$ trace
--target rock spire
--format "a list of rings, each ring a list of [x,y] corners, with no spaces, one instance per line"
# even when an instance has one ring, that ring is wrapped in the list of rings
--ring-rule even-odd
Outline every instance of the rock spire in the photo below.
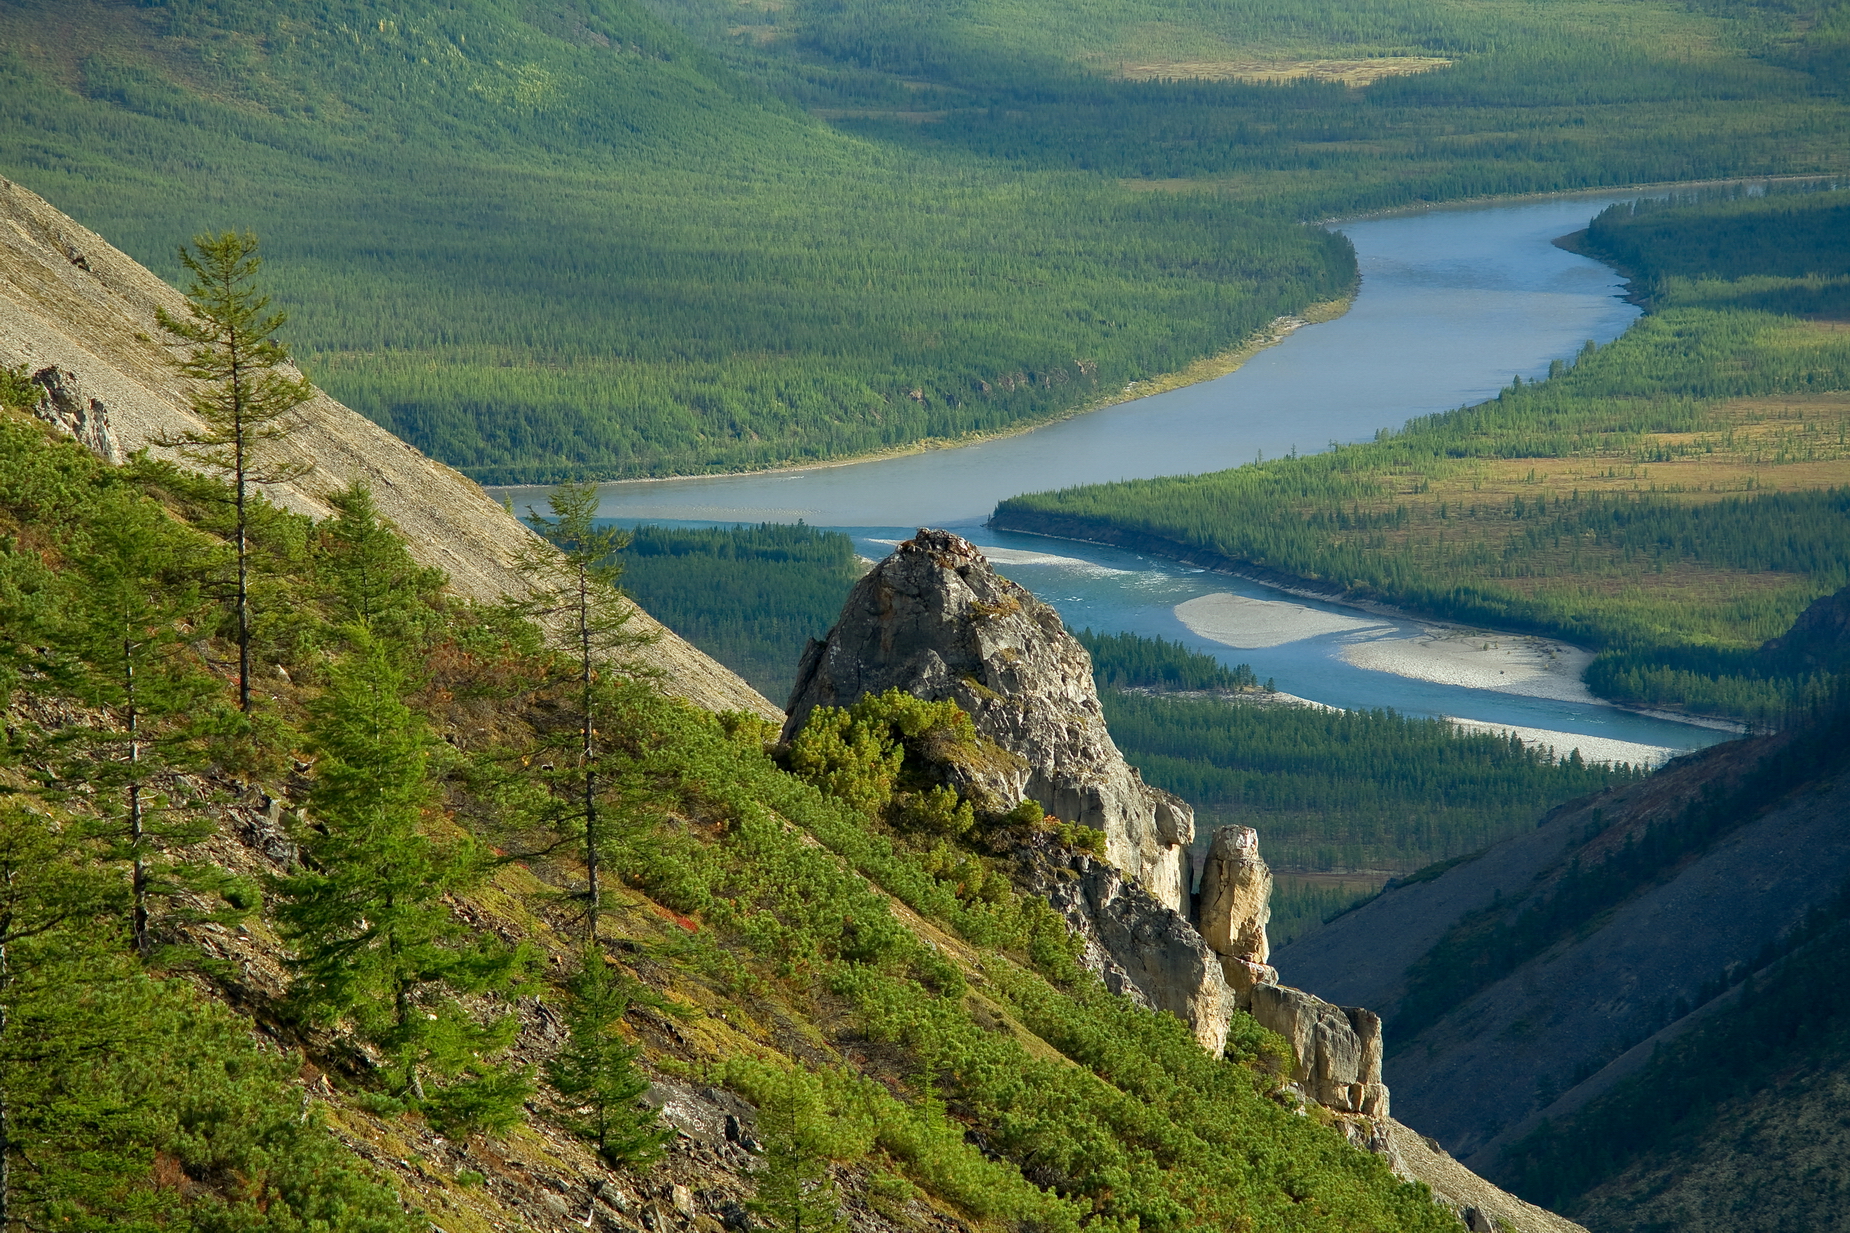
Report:
[[[972,716],[978,731],[1020,757],[1022,764],[977,771],[959,787],[1000,811],[1028,798],[1059,819],[1103,831],[1108,859],[1166,908],[1186,913],[1191,877],[1189,847],[1194,835],[1193,809],[1174,796],[1146,784],[1125,762],[1106,729],[1086,650],[1064,629],[1057,615],[1025,589],[998,575],[974,545],[949,531],[922,529],[861,579],[850,594],[837,625],[822,642],[811,641],[801,661],[782,736],[791,739],[817,705],[846,706],[865,695],[896,687],[930,701],[953,699]]]

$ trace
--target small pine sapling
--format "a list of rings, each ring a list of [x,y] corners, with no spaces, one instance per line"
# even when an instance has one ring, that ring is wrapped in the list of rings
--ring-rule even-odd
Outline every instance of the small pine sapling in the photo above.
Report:
[[[846,1233],[848,1226],[841,1212],[840,1196],[828,1171],[829,1158],[819,1145],[821,1114],[808,1087],[792,1069],[775,1081],[760,1107],[759,1126],[765,1149],[765,1166],[758,1178],[756,1198],[748,1207],[782,1233]]]
[[[617,1027],[637,995],[636,985],[614,970],[595,947],[587,947],[580,969],[570,983],[567,1022],[570,1035],[567,1045],[545,1065],[547,1079],[565,1107],[558,1120],[564,1128],[594,1146],[601,1158],[613,1167],[646,1165],[657,1159],[672,1132],[662,1126],[655,1110],[638,1103],[650,1082],[636,1064],[641,1049],[622,1038]]]
[[[293,1000],[306,1019],[349,1022],[363,1039],[381,1048],[393,1091],[451,1130],[500,1129],[518,1120],[532,1085],[526,1071],[492,1061],[511,1041],[518,1025],[511,1015],[480,1022],[456,1002],[454,994],[498,992],[521,980],[532,963],[528,951],[470,929],[454,917],[446,898],[479,882],[488,863],[479,846],[464,832],[434,838],[424,824],[435,795],[429,764],[437,745],[420,716],[405,703],[406,679],[395,654],[360,625],[346,631],[353,652],[332,669],[330,689],[316,707],[309,733],[320,755],[307,805],[313,824],[297,828],[308,866],[274,881],[278,923],[295,950]]]

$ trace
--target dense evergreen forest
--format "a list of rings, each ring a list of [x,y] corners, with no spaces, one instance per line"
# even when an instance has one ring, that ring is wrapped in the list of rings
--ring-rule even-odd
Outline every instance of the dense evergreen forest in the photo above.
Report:
[[[793,689],[796,667],[809,638],[822,638],[839,616],[844,600],[863,567],[847,535],[793,525],[764,524],[756,527],[698,529],[638,526],[621,556],[623,586],[649,613],[742,676],[769,699],[781,705]]]
[[[1838,303],[1850,253],[1844,193],[1819,190],[1611,209],[1578,241],[1634,263],[1652,310],[1619,340],[1558,365],[1545,382],[1513,385],[1492,402],[1414,421],[1364,444],[1202,476],[1127,482],[1017,498],[999,506],[996,525],[1124,539],[1313,579],[1332,590],[1496,628],[1539,631],[1600,647],[1587,683],[1604,697],[1769,722],[1831,687],[1820,674],[1760,650],[1813,600],[1850,583],[1850,337],[1839,320],[1809,312]]]
[[[1090,0],[993,0],[962,6],[601,0],[530,9],[507,0],[275,2],[252,0],[27,0],[0,9],[0,168],[167,274],[177,242],[205,226],[253,226],[264,235],[295,343],[317,383],[422,448],[487,483],[755,468],[1016,427],[1076,409],[1230,347],[1274,317],[1347,294],[1355,273],[1346,243],[1299,220],[1419,200],[1703,176],[1843,169],[1843,5],[1492,4],[1407,0],[1357,11],[1255,0],[1105,6]],[[1362,66],[1344,81],[1317,78],[1330,61]]]
[[[658,1148],[662,1130],[634,1102],[642,1067],[740,1091],[766,1111],[763,1199],[836,1220],[831,1194],[806,1183],[831,1160],[957,1219],[1055,1230],[1223,1227],[1446,1229],[1456,1220],[1338,1133],[1269,1099],[1283,1043],[1240,1015],[1227,1059],[1206,1056],[1180,1020],[1135,1007],[1077,968],[1066,927],[1041,901],[1017,896],[966,805],[957,831],[901,807],[911,766],[834,764],[825,791],[770,758],[762,721],[697,711],[609,662],[587,674],[524,615],[606,593],[585,489],[553,504],[565,556],[537,559],[534,601],[493,607],[451,600],[354,486],[321,524],[253,499],[248,514],[257,687],[240,710],[234,611],[226,602],[234,505],[224,484],[140,457],[114,469],[27,416],[0,410],[0,657],[7,707],[0,807],[0,935],[8,958],[0,988],[1,1199],[23,1228],[366,1231],[508,1224],[496,1197],[532,1189],[531,1175],[498,1176],[536,1146],[552,1168],[635,1179]],[[908,719],[860,708],[852,722],[971,740],[968,717],[941,706]],[[953,954],[899,923],[893,899],[958,940]],[[597,608],[587,627],[619,655],[625,634]],[[799,773],[836,728],[792,753]],[[425,1211],[408,1210],[392,1187],[415,1187]],[[405,1146],[436,1143],[451,1166]],[[9,374],[3,403],[26,388]]]

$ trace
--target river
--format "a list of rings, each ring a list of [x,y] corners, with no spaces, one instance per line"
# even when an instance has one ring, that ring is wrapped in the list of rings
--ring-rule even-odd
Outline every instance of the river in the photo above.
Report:
[[[874,461],[763,474],[613,483],[603,487],[602,514],[623,521],[703,524],[800,520],[850,533],[864,555],[876,558],[919,525],[951,527],[990,551],[999,568],[1054,606],[1070,626],[1161,635],[1253,669],[1286,693],[1335,707],[1382,707],[1515,728],[1528,739],[1603,760],[1649,761],[1725,738],[1726,733],[1609,707],[1588,695],[1577,676],[1586,654],[1558,642],[1467,631],[1297,599],[1262,586],[1098,546],[995,532],[981,525],[999,500],[1023,492],[1120,479],[1201,472],[1362,439],[1417,416],[1482,401],[1519,376],[1544,376],[1551,361],[1620,335],[1636,316],[1613,270],[1551,245],[1609,204],[1642,196],[1634,191],[1441,208],[1335,224],[1356,246],[1363,281],[1350,311],[1335,321],[1301,328],[1225,377],[1115,406],[1012,437]],[[544,490],[509,489],[518,509]]]

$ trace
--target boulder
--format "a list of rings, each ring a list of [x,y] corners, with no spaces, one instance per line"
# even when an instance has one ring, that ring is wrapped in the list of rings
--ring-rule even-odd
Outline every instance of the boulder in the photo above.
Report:
[[[1382,1042],[1380,1017],[1367,1009],[1335,1006],[1301,990],[1275,985],[1260,985],[1251,990],[1251,1013],[1260,1024],[1284,1037],[1292,1046],[1295,1061],[1292,1077],[1314,1100],[1333,1110],[1388,1117],[1388,1091],[1381,1081]]]
[[[1020,586],[1000,576],[974,546],[950,532],[922,529],[857,582],[827,639],[809,643],[799,667],[782,738],[792,739],[816,706],[848,706],[863,696],[896,687],[932,702],[951,698],[971,715],[979,732],[1021,759],[959,767],[956,788],[997,812],[1029,798],[1054,817],[1104,832],[1106,857],[1164,906],[1182,912],[1189,897],[1193,810],[1180,799],[1146,784],[1124,760],[1106,729],[1086,650],[1065,631],[1056,613]]]

